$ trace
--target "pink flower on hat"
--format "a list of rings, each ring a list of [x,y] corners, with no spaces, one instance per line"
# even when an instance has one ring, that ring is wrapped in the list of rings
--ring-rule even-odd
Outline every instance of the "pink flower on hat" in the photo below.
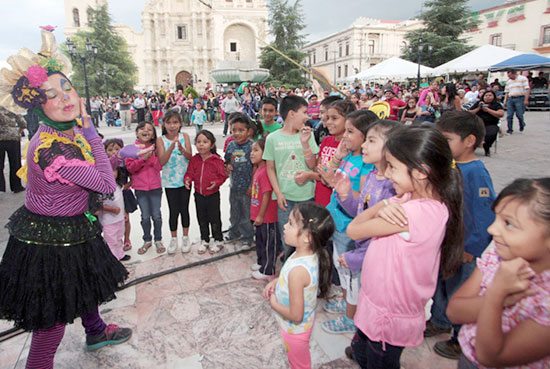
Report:
[[[46,69],[42,67],[37,65],[32,65],[34,66],[29,67],[26,73],[26,76],[29,81],[29,84],[33,87],[39,87],[46,81],[48,77]]]

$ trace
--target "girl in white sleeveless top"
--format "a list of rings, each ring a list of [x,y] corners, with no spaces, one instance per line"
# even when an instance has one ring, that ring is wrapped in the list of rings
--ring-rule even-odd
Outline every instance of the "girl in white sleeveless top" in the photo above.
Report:
[[[291,369],[311,368],[311,358],[309,348],[309,341],[314,322],[317,297],[324,297],[328,292],[330,285],[330,273],[332,269],[332,260],[324,246],[334,232],[334,222],[328,211],[322,206],[312,202],[298,204],[291,212],[288,223],[284,225],[284,237],[285,243],[297,249],[285,262],[278,278],[270,282],[264,289],[264,297],[268,299],[277,319],[281,326],[281,331]]]

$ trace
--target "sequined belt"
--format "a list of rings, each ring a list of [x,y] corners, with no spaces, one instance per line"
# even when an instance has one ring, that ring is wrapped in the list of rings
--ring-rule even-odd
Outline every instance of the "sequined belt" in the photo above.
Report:
[[[10,235],[22,242],[39,245],[62,246],[72,246],[85,243],[90,240],[98,237],[101,233],[101,226],[94,216],[90,214],[81,214],[73,216],[48,216],[36,214],[29,211],[26,207],[22,206],[12,214],[7,225]]]

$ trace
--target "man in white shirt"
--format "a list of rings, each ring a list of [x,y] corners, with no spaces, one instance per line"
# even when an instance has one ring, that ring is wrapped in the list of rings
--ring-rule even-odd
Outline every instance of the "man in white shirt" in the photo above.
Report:
[[[469,104],[474,104],[478,98],[479,96],[478,86],[477,84],[471,86],[471,90],[466,93],[464,97],[466,99],[466,103]]]
[[[226,137],[228,128],[228,118],[231,113],[238,112],[240,105],[239,101],[235,98],[233,90],[229,90],[225,99],[222,101],[221,106],[222,109],[225,113],[225,119],[223,133],[223,137]]]
[[[520,132],[524,131],[525,125],[524,117],[525,107],[528,105],[530,92],[528,79],[524,76],[520,75],[519,76],[515,70],[509,70],[507,73],[509,79],[506,83],[505,90],[504,104],[507,109],[507,126],[508,124],[507,133],[509,135],[513,133],[513,116],[516,115],[519,121]]]
[[[143,94],[139,94],[137,98],[134,99],[133,104],[136,110],[138,123],[139,123],[145,120],[145,114],[146,102],[144,98]]]

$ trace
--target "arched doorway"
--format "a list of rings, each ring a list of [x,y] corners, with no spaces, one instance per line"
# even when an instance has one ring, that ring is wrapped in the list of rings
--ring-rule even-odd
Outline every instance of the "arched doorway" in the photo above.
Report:
[[[193,86],[193,79],[192,74],[186,71],[180,71],[176,76],[176,86],[178,89],[180,85],[184,90],[189,86]]]

